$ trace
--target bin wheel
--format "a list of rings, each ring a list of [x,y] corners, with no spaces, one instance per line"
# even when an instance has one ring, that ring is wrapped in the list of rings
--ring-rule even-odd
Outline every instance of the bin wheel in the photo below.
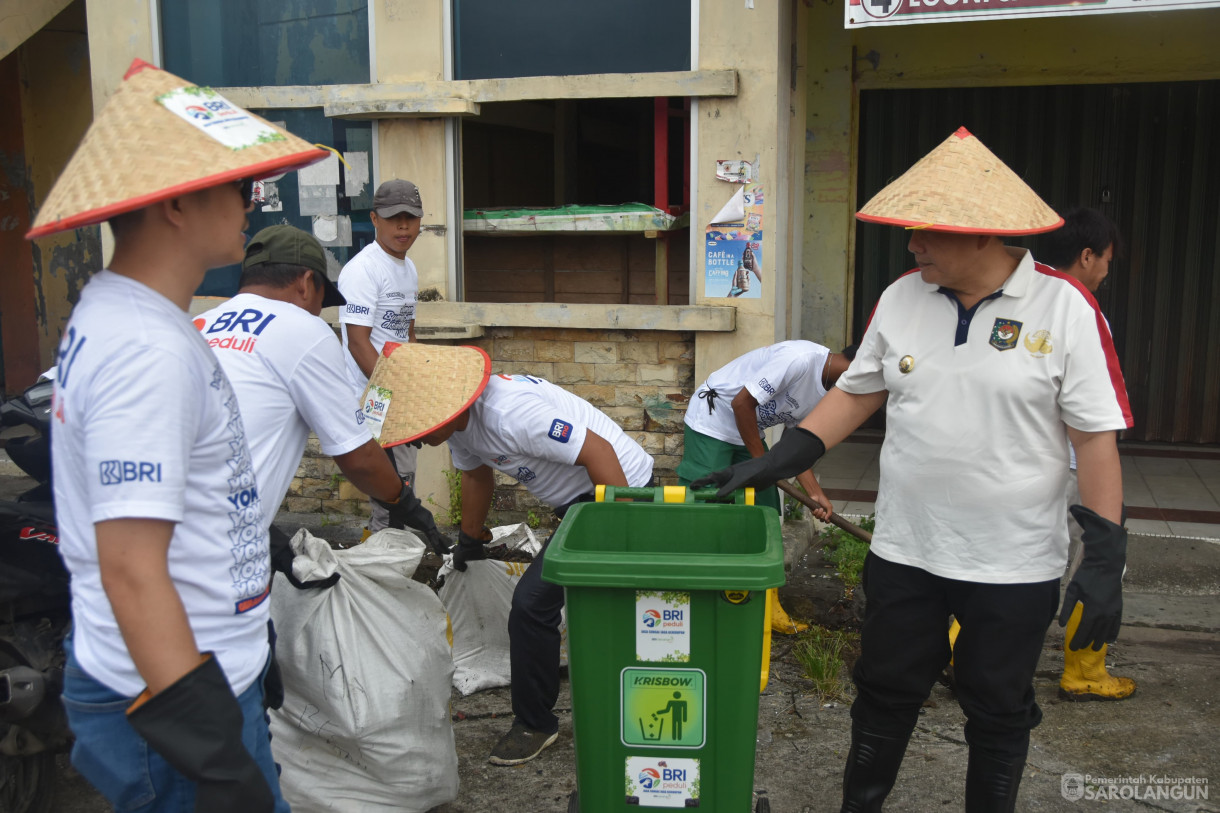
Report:
[[[570,795],[567,809],[568,813],[579,813],[580,808],[579,803],[579,795],[578,790],[574,790]]]
[[[757,800],[754,813],[770,813],[769,800],[764,790],[757,793]]]

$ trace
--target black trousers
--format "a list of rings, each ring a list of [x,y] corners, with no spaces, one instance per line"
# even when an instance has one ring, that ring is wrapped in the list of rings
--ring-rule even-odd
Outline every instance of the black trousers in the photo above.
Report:
[[[533,730],[549,733],[558,731],[558,719],[553,712],[560,686],[561,635],[559,630],[564,599],[564,587],[541,579],[544,556],[551,541],[549,537],[542,549],[522,576],[514,592],[508,622],[510,641],[511,689],[512,708],[518,722]]]
[[[967,718],[965,736],[968,744],[1004,759],[1024,759],[1028,750],[1029,732],[1042,721],[1032,682],[1045,634],[1059,602],[1058,580],[1015,584],[981,584],[938,577],[919,568],[893,563],[869,552],[862,572],[867,604],[861,638],[862,653],[852,674],[858,693],[852,708],[853,720],[869,730],[892,736],[905,736],[914,728],[920,708],[952,656],[958,700]],[[948,615],[953,614],[962,627],[952,652],[947,639]]]

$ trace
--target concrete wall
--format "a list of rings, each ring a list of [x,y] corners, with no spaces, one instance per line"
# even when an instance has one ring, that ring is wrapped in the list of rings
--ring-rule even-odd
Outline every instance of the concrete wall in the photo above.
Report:
[[[854,212],[860,203],[855,198],[858,91],[883,88],[966,87],[1173,81],[1220,78],[1220,50],[1215,47],[1215,32],[1220,30],[1220,9],[1163,12],[1064,16],[1020,21],[980,21],[843,29],[843,3],[811,4],[806,31],[809,57],[806,124],[805,207],[809,215],[804,230],[802,337],[837,347],[849,339],[853,272]]]
[[[97,228],[86,228],[28,243],[23,236],[92,119],[91,77],[84,0],[66,2],[25,4],[15,15],[0,14],[0,51],[6,51],[1,71],[5,104],[0,154],[0,242],[5,260],[0,287],[0,321],[3,327],[5,389],[16,393],[33,383],[39,373],[53,364],[61,332],[84,284],[101,259]],[[38,19],[44,26],[29,33],[22,27]]]
[[[766,196],[763,249],[764,269],[761,299],[732,299],[738,310],[736,331],[730,334],[699,334],[696,338],[696,377],[702,380],[710,372],[749,350],[794,336],[789,299],[792,255],[789,221],[803,204],[800,188],[790,186],[790,145],[802,143],[790,133],[803,130],[803,120],[794,119],[792,75],[796,53],[791,47],[792,9],[790,2],[745,4],[736,0],[700,0],[698,69],[736,68],[739,80],[737,96],[700,100],[697,122],[697,199],[692,202],[691,226],[699,233],[735,191],[735,185],[715,179],[715,162],[719,159],[743,159],[755,162]],[[696,302],[700,304],[726,304],[727,300],[710,300],[703,295],[705,265],[701,239],[691,265],[696,278]]]

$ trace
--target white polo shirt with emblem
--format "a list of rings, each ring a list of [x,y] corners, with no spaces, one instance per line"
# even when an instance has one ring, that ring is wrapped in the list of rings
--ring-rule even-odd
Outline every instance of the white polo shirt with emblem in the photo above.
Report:
[[[827,393],[822,383],[823,372],[830,355],[829,348],[808,341],[792,340],[763,347],[745,354],[712,373],[696,393],[685,412],[685,424],[698,433],[732,444],[742,445],[743,441],[731,406],[732,401],[743,388],[759,403],[756,412],[759,435],[769,427],[782,424],[787,427],[796,426]]]
[[[322,319],[291,303],[242,292],[216,308],[197,317],[193,322],[218,358],[237,395],[268,525],[280,506],[297,471],[311,430],[317,434],[322,452],[331,457],[349,453],[372,439],[359,408],[360,393],[353,389],[345,367],[343,350],[332,329]]]
[[[343,349],[348,350],[348,324],[371,327],[369,340],[380,355],[386,342],[405,343],[409,340],[409,326],[414,321],[418,290],[418,271],[409,257],[399,260],[388,253],[374,240],[353,257],[343,268],[336,283],[347,304],[339,309]],[[367,379],[349,352],[345,352],[346,364],[353,383],[362,391],[367,385]]]
[[[1125,387],[1108,327],[1090,293],[1072,277],[1035,262],[1027,250],[1008,249],[1020,263],[998,293],[980,302],[972,314],[962,312],[956,299],[911,271],[882,292],[854,361],[836,386],[853,395],[887,390],[886,435],[881,452],[873,552],[889,561],[918,567],[941,577],[985,583],[1039,582],[1060,578],[1066,565],[1068,541],[1065,487],[1068,470],[1068,445],[1065,424],[1087,433],[1123,429],[1132,424]]]
[[[575,463],[590,430],[612,445],[630,487],[646,487],[652,479],[653,459],[609,417],[577,396],[545,380],[528,375],[492,375],[482,395],[472,404],[467,428],[453,433],[448,441],[454,467],[467,472],[485,464],[514,478],[543,503],[555,509],[595,490],[585,468]]]

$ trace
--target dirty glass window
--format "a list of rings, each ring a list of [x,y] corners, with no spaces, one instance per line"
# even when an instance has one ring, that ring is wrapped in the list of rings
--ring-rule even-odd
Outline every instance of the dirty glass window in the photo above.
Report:
[[[162,0],[160,7],[164,68],[197,84],[215,86],[308,85],[351,83],[370,82],[368,0]]]
[[[197,84],[215,86],[311,85],[370,82],[368,0],[163,0],[160,7],[164,68]],[[314,234],[329,249],[332,279],[347,260],[374,238],[367,211],[371,205],[372,123],[329,119],[320,108],[252,111],[312,143],[330,146],[343,155],[306,170],[267,180],[256,189],[256,202],[249,216],[249,235],[268,225],[287,223]],[[229,296],[236,292],[241,269],[236,265],[209,271],[196,295]]]
[[[580,0],[532,0],[528,3],[499,0],[453,0],[455,79],[469,79],[606,73],[690,71],[691,0],[619,0],[613,4]]]

